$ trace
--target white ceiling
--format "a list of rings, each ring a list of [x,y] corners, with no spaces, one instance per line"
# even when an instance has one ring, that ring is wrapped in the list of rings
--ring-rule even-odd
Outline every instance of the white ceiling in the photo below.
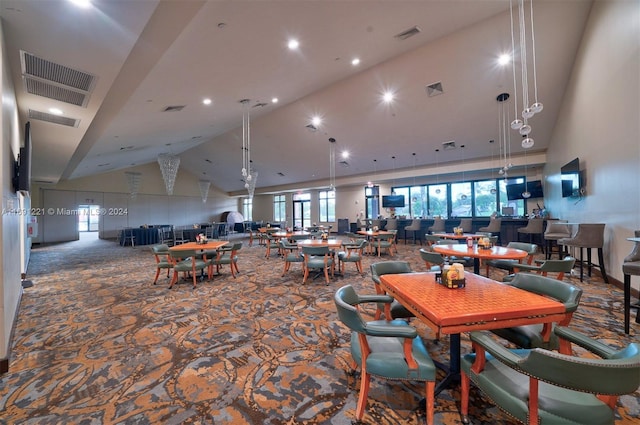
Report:
[[[336,138],[336,151],[349,150],[348,167],[336,166],[337,178],[436,163],[435,150],[451,139],[467,148],[440,152],[437,162],[490,157],[498,151],[488,140],[498,140],[498,93],[513,92],[512,67],[498,68],[496,56],[511,49],[509,2],[504,0],[342,1],[218,1],[94,0],[90,9],[79,9],[65,0],[3,0],[0,11],[21,120],[27,122],[29,109],[46,112],[53,106],[63,110],[64,116],[80,120],[76,128],[32,119],[33,180],[52,183],[154,162],[160,153],[170,152],[181,156],[180,172],[191,172],[229,194],[244,191],[241,178],[242,98],[268,105],[251,108],[251,157],[258,173],[257,191],[329,179],[329,137]],[[544,111],[531,119],[535,144],[531,151],[545,151],[558,114],[592,1],[547,0],[534,2],[537,84]],[[25,92],[19,51],[98,77],[85,108]],[[393,36],[416,25],[422,32],[402,42]],[[313,114],[323,115],[324,122],[315,133],[306,128]],[[427,96],[426,85],[441,81],[444,93],[434,97]],[[396,100],[390,107],[379,100],[383,90],[395,90]],[[287,38],[296,36],[302,44],[297,52],[286,49]],[[511,154],[521,153],[520,136],[512,132]],[[167,106],[185,106],[180,112],[162,112]],[[362,62],[355,68],[350,62],[356,55]],[[204,97],[214,99],[211,106],[201,104]],[[279,97],[279,104],[270,104],[271,97]],[[509,113],[514,116],[514,105],[510,101]]]

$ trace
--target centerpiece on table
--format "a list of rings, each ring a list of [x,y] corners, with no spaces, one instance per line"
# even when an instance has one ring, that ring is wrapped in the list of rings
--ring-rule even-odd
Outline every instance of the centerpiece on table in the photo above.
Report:
[[[201,244],[206,244],[208,240],[206,236],[202,233],[196,235],[196,243]]]

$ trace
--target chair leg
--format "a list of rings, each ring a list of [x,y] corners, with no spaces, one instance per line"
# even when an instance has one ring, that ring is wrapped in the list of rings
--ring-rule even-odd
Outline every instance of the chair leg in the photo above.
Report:
[[[461,409],[462,421],[465,425],[469,423],[468,412],[469,401],[470,379],[466,373],[462,372],[461,375]]]
[[[630,326],[630,287],[631,289],[630,274],[624,274],[624,328],[625,334],[629,334]]]
[[[370,386],[370,374],[366,372],[363,367],[361,375],[361,381],[360,392],[356,412],[356,417],[359,421],[362,419],[366,405],[369,390]]]
[[[156,274],[155,277],[153,284],[156,285],[158,277],[159,277],[160,272],[160,268],[157,268]]]
[[[171,289],[178,280],[179,274],[178,272],[174,270],[174,273],[171,281],[169,285],[169,289]]]
[[[435,401],[434,403],[435,393],[435,381],[427,381],[426,384],[426,397],[425,395],[426,401],[426,424],[434,424],[434,407]]]
[[[601,273],[602,276],[605,283],[609,283],[607,275],[605,270],[605,266],[603,254],[603,248],[598,248],[598,255]]]

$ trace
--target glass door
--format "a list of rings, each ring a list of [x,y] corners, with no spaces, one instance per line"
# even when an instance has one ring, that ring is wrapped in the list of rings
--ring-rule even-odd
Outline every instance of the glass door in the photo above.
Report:
[[[96,232],[99,230],[100,206],[98,205],[80,205],[78,209],[78,232]]]
[[[298,228],[303,229],[311,226],[311,215],[310,194],[298,194],[294,195],[293,202],[293,222],[294,228]]]

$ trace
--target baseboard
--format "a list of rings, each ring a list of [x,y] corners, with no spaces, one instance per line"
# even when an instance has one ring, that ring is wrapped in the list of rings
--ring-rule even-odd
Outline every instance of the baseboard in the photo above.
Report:
[[[8,350],[7,357],[0,359],[0,375],[7,373],[9,371],[11,352],[12,343],[14,338],[15,330],[15,326],[17,322],[19,310],[20,310],[22,296],[24,291],[22,284],[21,289],[19,293],[19,297],[11,329],[7,346]]]

